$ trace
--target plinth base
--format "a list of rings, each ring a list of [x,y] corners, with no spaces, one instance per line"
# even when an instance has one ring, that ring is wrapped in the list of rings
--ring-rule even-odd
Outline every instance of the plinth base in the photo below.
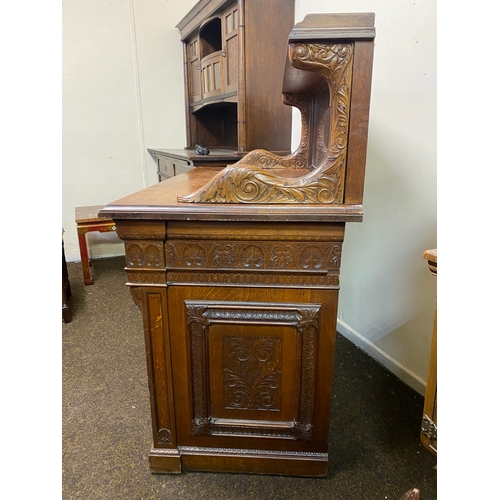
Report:
[[[185,470],[196,471],[238,473],[286,475],[309,477],[319,477],[326,476],[328,472],[328,453],[291,452],[266,450],[236,449],[189,447],[181,446],[177,449],[164,449],[152,448],[149,457],[151,473],[180,473]]]

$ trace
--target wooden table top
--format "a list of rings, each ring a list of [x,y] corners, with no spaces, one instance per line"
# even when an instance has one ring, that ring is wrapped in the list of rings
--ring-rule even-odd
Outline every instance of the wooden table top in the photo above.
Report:
[[[94,206],[87,206],[75,207],[75,219],[76,223],[80,223],[91,222],[95,221],[98,217],[98,211],[105,207],[105,205],[96,205]],[[99,218],[105,220],[101,217]]]

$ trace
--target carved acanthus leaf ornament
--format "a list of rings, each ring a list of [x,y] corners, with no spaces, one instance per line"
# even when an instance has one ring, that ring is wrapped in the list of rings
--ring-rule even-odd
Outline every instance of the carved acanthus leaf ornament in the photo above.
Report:
[[[325,78],[329,88],[332,113],[327,150],[319,166],[308,165],[307,161],[311,139],[309,128],[310,98],[309,94],[285,94],[283,98],[284,102],[299,108],[302,116],[302,132],[300,144],[296,151],[290,155],[281,157],[264,150],[255,150],[249,153],[238,162],[225,168],[206,185],[192,194],[178,197],[179,202],[206,203],[226,203],[279,204],[294,203],[321,204],[342,203],[344,184],[352,72],[353,44],[296,43],[289,46],[289,57],[292,65],[298,69],[321,74]],[[301,168],[311,170],[302,176],[292,178],[285,176],[283,170]]]

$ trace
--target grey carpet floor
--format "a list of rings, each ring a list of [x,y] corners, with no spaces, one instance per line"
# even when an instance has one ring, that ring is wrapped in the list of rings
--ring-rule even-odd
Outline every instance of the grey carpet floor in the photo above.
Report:
[[[329,473],[325,479],[197,472],[185,472],[179,475],[150,474],[148,456],[152,440],[148,389],[141,315],[125,286],[124,257],[95,260],[91,268],[95,284],[84,287],[80,263],[68,263],[72,295],[70,299],[72,321],[62,326],[63,379],[62,420],[62,499],[67,500],[149,500],[180,499],[219,500],[280,499],[349,500],[399,499],[410,488],[419,488],[422,500],[437,499],[437,459],[419,443],[419,430],[424,399],[340,334],[337,341],[329,443]]]

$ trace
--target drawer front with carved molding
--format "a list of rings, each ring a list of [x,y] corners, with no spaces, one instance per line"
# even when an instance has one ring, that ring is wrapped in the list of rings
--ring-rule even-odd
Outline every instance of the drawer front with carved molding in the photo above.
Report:
[[[168,272],[168,283],[173,284],[201,284],[216,285],[316,287],[338,288],[343,234],[343,225],[339,224],[318,228],[315,235],[313,224],[297,224],[280,227],[276,224],[256,223],[242,230],[241,225],[227,223],[223,225],[211,223],[201,223],[185,226],[181,223],[170,223],[167,232],[167,240],[165,244],[165,261]]]

